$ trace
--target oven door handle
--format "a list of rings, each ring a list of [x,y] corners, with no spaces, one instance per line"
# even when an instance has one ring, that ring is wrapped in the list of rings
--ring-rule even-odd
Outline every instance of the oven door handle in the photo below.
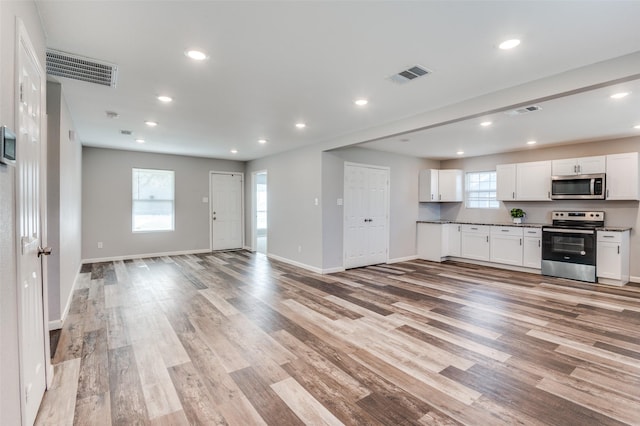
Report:
[[[572,234],[593,234],[596,232],[593,230],[573,229],[557,228],[556,228],[543,228],[543,232],[567,233]]]

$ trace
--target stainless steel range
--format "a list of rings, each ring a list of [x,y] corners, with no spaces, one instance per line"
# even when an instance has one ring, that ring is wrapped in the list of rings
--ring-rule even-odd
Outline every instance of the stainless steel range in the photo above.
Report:
[[[567,211],[553,211],[552,216],[552,225],[542,227],[542,274],[552,276],[591,282],[596,282],[596,228],[604,226],[604,212],[600,211],[581,212]]]

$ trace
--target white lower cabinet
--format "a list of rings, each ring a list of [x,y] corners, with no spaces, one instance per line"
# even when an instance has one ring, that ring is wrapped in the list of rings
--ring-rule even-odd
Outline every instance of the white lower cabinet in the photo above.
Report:
[[[490,261],[490,246],[489,239],[491,226],[483,225],[465,225],[467,224],[461,226],[461,257],[471,259],[487,261]]]
[[[541,251],[542,241],[540,228],[524,228],[523,251],[523,266],[537,269],[541,269]]]
[[[516,266],[522,266],[523,262],[523,229],[518,227],[500,226],[492,226],[490,240],[490,260],[493,262],[513,265]]]
[[[462,224],[451,223],[445,225],[446,229],[447,239],[447,246],[445,251],[445,255],[450,256],[461,257],[461,232]]]
[[[598,231],[597,236],[596,259],[596,274],[600,283],[619,285],[623,285],[629,282],[629,231],[616,232],[610,231]]]
[[[419,259],[440,262],[445,255],[443,252],[444,243],[445,243],[443,230],[446,225],[435,223],[417,223],[417,255]]]

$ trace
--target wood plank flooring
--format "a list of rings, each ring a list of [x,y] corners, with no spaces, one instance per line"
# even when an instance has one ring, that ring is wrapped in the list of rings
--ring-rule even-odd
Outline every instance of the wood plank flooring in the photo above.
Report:
[[[52,389],[47,391],[36,423],[40,425],[446,425],[597,425],[640,424],[640,285],[634,284],[616,288],[452,262],[440,264],[416,261],[370,267],[322,276],[245,251],[240,251],[84,264],[54,358],[56,375]]]

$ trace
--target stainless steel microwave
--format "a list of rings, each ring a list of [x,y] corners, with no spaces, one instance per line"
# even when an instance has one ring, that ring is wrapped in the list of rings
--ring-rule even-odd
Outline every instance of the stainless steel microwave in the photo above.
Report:
[[[605,199],[605,174],[590,174],[587,175],[552,176],[552,182],[551,199],[557,199],[579,200],[584,199]]]

